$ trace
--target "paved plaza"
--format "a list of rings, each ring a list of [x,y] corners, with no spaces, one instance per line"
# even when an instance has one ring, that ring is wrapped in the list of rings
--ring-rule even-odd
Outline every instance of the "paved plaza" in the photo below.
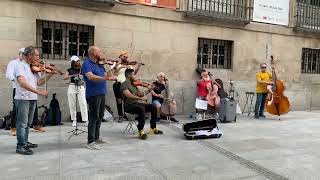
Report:
[[[31,132],[29,140],[40,145],[31,156],[16,155],[15,150],[16,138],[8,135],[8,131],[0,130],[0,180],[24,179],[29,180],[74,180],[161,180],[239,180],[292,179],[303,180],[320,179],[320,112],[315,111],[309,112],[296,111],[282,117],[280,121],[275,117],[270,116],[266,119],[254,119],[245,115],[239,116],[236,123],[218,124],[224,135],[219,139],[212,139],[195,141],[185,140],[181,129],[182,123],[191,122],[184,116],[177,116],[181,124],[170,124],[164,121],[157,126],[164,131],[165,135],[150,135],[146,141],[138,139],[136,134],[122,134],[127,123],[107,122],[102,124],[101,131],[102,137],[110,143],[103,145],[100,151],[89,150],[85,148],[87,134],[75,136],[68,140],[69,136],[68,131],[73,130],[69,122],[62,126],[46,127],[47,132],[43,133]]]

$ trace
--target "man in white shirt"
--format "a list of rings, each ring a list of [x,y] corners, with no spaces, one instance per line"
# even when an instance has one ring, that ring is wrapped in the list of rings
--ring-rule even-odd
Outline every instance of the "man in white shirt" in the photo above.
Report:
[[[16,134],[16,123],[15,114],[16,116],[15,109],[15,105],[14,98],[16,90],[16,85],[14,73],[14,69],[17,64],[22,61],[22,55],[24,51],[24,48],[20,48],[19,51],[19,56],[15,59],[10,61],[8,65],[7,64],[6,77],[7,79],[12,82],[13,91],[12,95],[13,103],[13,112],[12,114],[13,116],[11,120],[10,129],[10,134],[11,136],[15,136]]]
[[[39,73],[32,73],[30,65],[34,62],[39,62],[40,59],[39,52],[36,48],[30,46],[25,48],[23,55],[23,60],[15,66],[14,73],[15,73],[16,89],[15,100],[16,112],[17,144],[16,153],[24,155],[32,155],[33,151],[29,148],[36,148],[38,144],[33,144],[28,141],[29,129],[32,123],[38,95],[45,96],[49,95],[47,90],[38,90],[37,86],[43,85],[54,74],[49,74],[49,75],[40,79]]]
[[[121,84],[122,83],[126,80],[125,74],[125,70],[128,69],[135,69],[134,73],[137,74],[142,64],[140,63],[136,63],[137,67],[135,68],[132,67],[134,66],[129,65],[128,58],[128,53],[124,51],[120,53],[119,57],[120,61],[114,66],[114,72],[116,76],[117,80],[113,85],[113,88],[117,104],[117,109],[119,118],[119,122],[121,122],[122,118],[127,118],[124,116],[123,109],[123,104],[122,106],[123,99],[122,94],[120,90]]]

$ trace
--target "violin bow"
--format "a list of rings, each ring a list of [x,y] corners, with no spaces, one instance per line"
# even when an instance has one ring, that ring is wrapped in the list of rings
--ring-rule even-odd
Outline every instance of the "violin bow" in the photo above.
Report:
[[[131,46],[131,50],[130,54],[127,55],[130,57],[132,57],[134,53],[135,49],[135,47],[132,42],[130,45]]]
[[[108,67],[109,67],[107,72],[110,72],[112,77],[113,75],[114,77],[113,70],[114,69],[113,67],[112,69],[110,64],[106,63]],[[105,59],[107,63],[107,58],[105,51],[104,49],[103,52],[104,54],[106,59]]]
[[[46,71],[46,60],[44,60],[44,75],[45,87],[45,91],[47,91],[47,84]],[[45,96],[46,100],[48,97],[49,96]]]

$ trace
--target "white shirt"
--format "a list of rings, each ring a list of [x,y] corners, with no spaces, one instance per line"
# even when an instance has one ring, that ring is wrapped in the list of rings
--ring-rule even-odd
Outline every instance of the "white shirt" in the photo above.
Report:
[[[12,82],[12,87],[15,88],[16,88],[16,84],[15,79],[14,70],[18,63],[22,61],[18,58],[17,59],[11,60],[7,66],[6,74],[6,78],[10,81]]]
[[[29,91],[21,87],[17,80],[18,77],[23,76],[26,80],[28,84],[34,88],[37,88],[37,82],[40,77],[38,73],[36,74],[32,73],[30,66],[30,65],[23,60],[24,61],[21,61],[16,65],[14,70],[16,85],[16,94],[14,98],[14,99],[21,100],[36,100],[38,99],[38,95],[35,93]]]
[[[124,65],[121,65],[121,64],[116,68],[119,69],[118,73],[116,74],[118,74],[116,78],[117,80],[117,82],[123,83],[126,79],[125,74],[125,70],[128,68],[120,68]],[[132,66],[131,67],[129,64],[128,69],[133,69]]]

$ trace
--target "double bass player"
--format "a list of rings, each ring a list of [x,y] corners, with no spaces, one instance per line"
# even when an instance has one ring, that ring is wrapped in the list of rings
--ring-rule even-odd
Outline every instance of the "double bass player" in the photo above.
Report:
[[[256,98],[255,109],[255,113],[254,117],[257,119],[261,118],[265,118],[266,116],[264,115],[265,105],[267,97],[267,87],[268,85],[272,85],[274,84],[272,81],[272,73],[268,71],[267,70],[267,65],[266,63],[262,63],[261,65],[260,63],[260,70],[257,74],[256,72]]]

